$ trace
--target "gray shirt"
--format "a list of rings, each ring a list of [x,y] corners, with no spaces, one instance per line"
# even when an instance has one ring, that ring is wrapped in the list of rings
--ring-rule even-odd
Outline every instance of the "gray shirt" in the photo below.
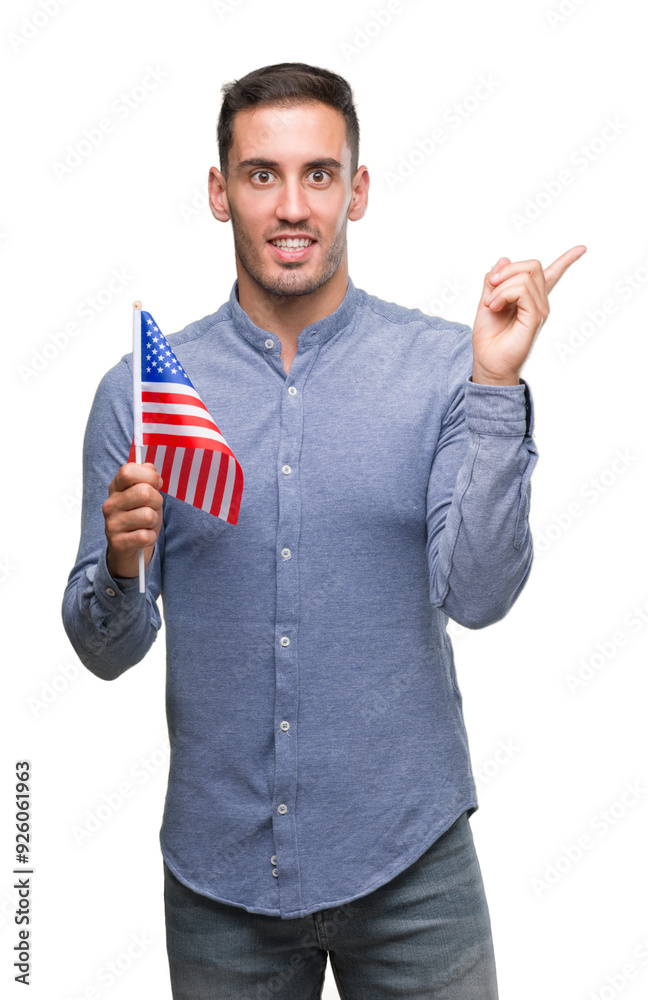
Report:
[[[357,289],[351,280],[339,309],[302,330],[289,374],[284,371],[279,338],[255,325],[238,304],[238,282],[221,308],[167,339],[243,469],[244,487],[237,526],[165,495],[163,525],[147,575],[147,594],[139,595],[137,579],[113,579],[107,571],[102,506],[110,482],[129,454],[133,424],[131,354],[106,373],[96,393],[85,435],[82,536],[63,602],[64,627],[83,664],[101,679],[112,680],[145,657],[162,622],[156,599],[162,595],[167,645],[167,716],[172,756],[160,840],[164,860],[181,881],[198,892],[255,913],[297,917],[353,900],[383,885],[415,861],[464,811],[478,808],[451,642],[446,629],[448,618],[475,630],[504,617],[528,579],[533,553],[528,521],[531,474],[537,460],[530,387],[473,384],[471,328],[390,303]]]

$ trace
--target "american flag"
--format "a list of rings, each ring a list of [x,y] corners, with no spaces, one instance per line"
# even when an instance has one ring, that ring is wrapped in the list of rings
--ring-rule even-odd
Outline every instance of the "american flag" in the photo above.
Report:
[[[233,524],[237,523],[243,486],[242,470],[185,371],[149,313],[141,309],[141,348],[142,462],[152,462],[162,477],[162,491]],[[136,461],[135,434],[127,460]]]

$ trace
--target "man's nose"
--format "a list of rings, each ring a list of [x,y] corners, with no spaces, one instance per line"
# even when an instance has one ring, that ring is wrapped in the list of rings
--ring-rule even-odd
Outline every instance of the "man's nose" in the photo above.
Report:
[[[281,189],[277,204],[276,212],[278,217],[286,221],[297,222],[307,218],[311,215],[306,191],[298,180],[294,179],[285,182]]]

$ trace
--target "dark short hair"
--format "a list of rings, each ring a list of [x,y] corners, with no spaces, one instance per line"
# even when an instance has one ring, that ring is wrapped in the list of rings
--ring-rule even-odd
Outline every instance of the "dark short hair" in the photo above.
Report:
[[[359,125],[351,87],[344,78],[329,70],[297,62],[270,65],[252,71],[240,79],[223,85],[222,90],[224,94],[217,127],[217,138],[221,171],[227,179],[229,152],[232,146],[234,118],[237,112],[262,105],[287,107],[302,104],[321,102],[334,108],[343,115],[346,125],[347,140],[351,151],[352,175],[357,171],[359,154]]]

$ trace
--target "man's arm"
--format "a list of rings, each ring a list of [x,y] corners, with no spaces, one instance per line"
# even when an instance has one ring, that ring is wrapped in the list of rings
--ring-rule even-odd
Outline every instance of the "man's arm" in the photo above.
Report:
[[[123,509],[129,503],[120,503],[118,494],[124,495],[132,484],[117,482],[118,490],[114,488],[116,476],[127,461],[132,435],[132,376],[129,362],[123,360],[105,375],[97,389],[86,428],[83,451],[83,492],[80,543],[75,564],[69,576],[63,600],[62,613],[65,630],[79,658],[92,673],[105,680],[112,680],[142,659],[154,641],[162,622],[156,601],[161,589],[161,562],[164,545],[164,531],[161,516],[157,528],[159,532],[146,573],[146,594],[140,594],[138,576],[112,576],[108,568],[107,513],[118,519],[115,538],[124,531]],[[111,546],[110,561],[114,572],[130,573],[127,546],[120,538],[121,556]],[[150,531],[152,516],[134,511],[142,519],[141,529]]]
[[[532,539],[528,524],[530,497],[530,477],[539,456],[533,438],[533,404],[527,384],[497,386],[476,384],[468,379],[472,370],[471,340],[468,332],[458,335],[448,363],[449,399],[432,465],[427,494],[427,553],[430,572],[430,602],[461,625],[471,628],[485,627],[504,617],[527,582],[533,557]]]
[[[514,263],[502,256],[486,275],[470,341],[459,336],[449,368],[449,400],[428,485],[427,520],[431,602],[459,623],[474,629],[500,620],[509,610],[528,578],[533,556],[532,540],[528,525],[531,474],[538,457],[533,439],[533,404],[528,385],[518,377],[539,330],[549,315],[548,293],[571,265],[587,250],[581,244],[564,253],[545,269],[536,258]],[[458,384],[454,381],[457,372],[464,373]],[[468,381],[468,362],[473,373]]]

